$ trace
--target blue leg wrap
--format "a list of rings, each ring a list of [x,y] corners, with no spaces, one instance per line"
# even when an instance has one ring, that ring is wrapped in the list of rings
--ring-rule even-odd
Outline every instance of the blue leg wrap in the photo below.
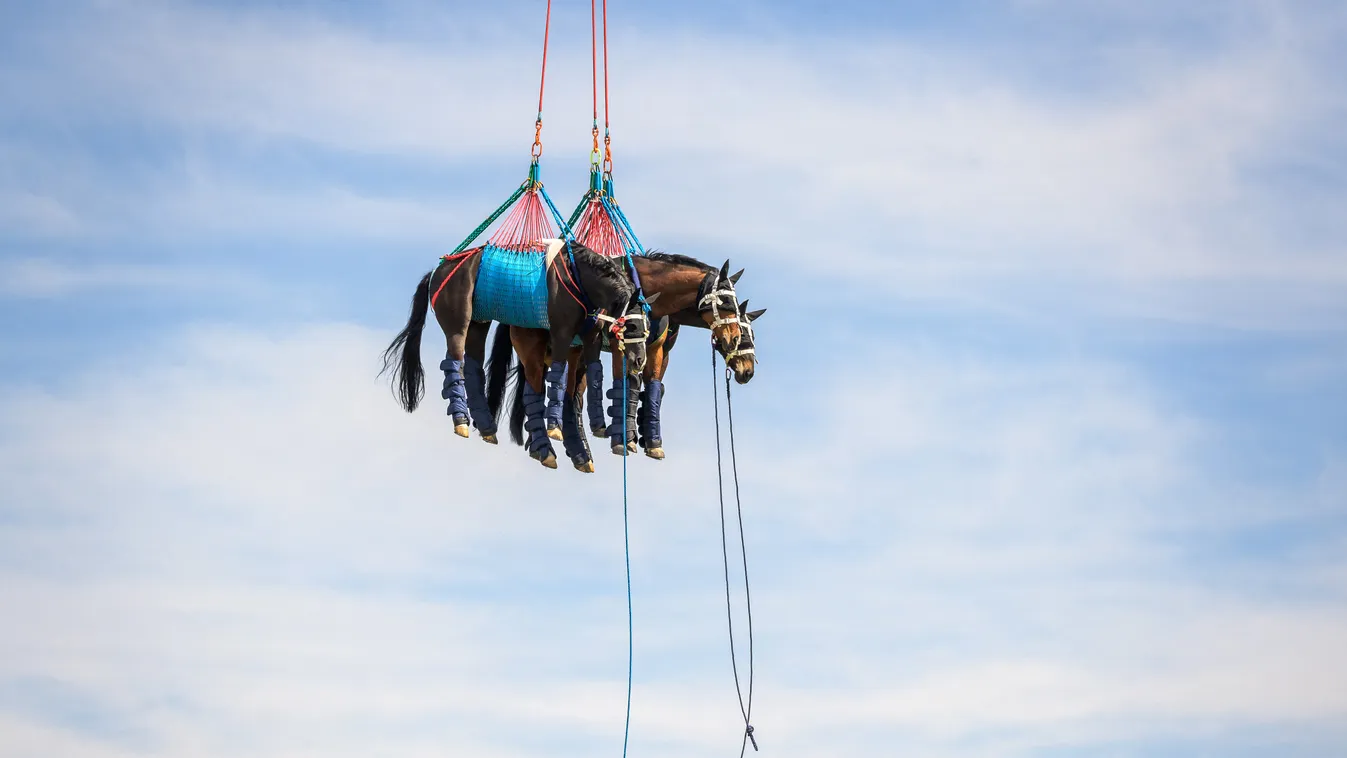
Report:
[[[587,385],[586,394],[586,409],[591,430],[598,436],[606,436],[606,429],[603,402],[604,397],[603,392],[604,370],[602,363],[596,361],[587,365],[586,370]],[[600,430],[604,430],[601,434]]]
[[[627,377],[627,401],[626,408],[622,409],[623,387],[620,380],[606,394],[612,402],[609,408],[610,423],[609,428],[609,438],[613,448],[619,448],[625,443],[634,442],[637,438],[637,411],[640,393],[640,377]],[[619,441],[622,436],[624,409],[626,418],[626,439]]]
[[[484,435],[494,434],[496,430],[496,422],[489,409],[485,395],[484,372],[481,362],[474,358],[467,357],[464,364],[463,377],[467,403],[474,426]]]
[[[567,395],[563,404],[562,430],[564,450],[573,463],[582,464],[593,459],[580,423],[581,419],[579,409],[576,400],[578,395]]]
[[[456,425],[468,423],[469,414],[463,374],[463,361],[447,358],[439,365],[445,376],[442,391],[442,398],[449,401],[447,414],[452,416]]]
[[[642,447],[646,449],[662,447],[660,411],[664,390],[662,381],[651,379],[641,393],[641,407],[638,413],[638,426],[641,438],[640,442]]]
[[[524,392],[523,396],[526,421],[525,428],[528,433],[528,449],[531,456],[540,460],[545,458],[553,452],[550,440],[547,436],[544,417],[545,405],[543,395],[533,389],[531,385],[526,381],[524,385]]]
[[[547,429],[559,428],[562,422],[563,408],[563,397],[565,393],[567,363],[563,361],[554,361],[545,374],[547,396],[546,417]]]

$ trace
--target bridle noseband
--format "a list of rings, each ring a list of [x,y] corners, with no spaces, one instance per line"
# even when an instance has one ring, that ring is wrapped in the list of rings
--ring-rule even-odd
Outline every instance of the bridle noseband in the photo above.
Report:
[[[608,325],[608,330],[611,336],[609,344],[620,344],[623,349],[632,344],[645,344],[649,334],[649,320],[642,310],[617,317],[613,317],[600,312],[595,315],[595,320]],[[627,325],[638,324],[640,328],[632,335],[627,335]]]
[[[727,352],[723,357],[727,367],[733,359],[742,356],[754,356],[756,361],[754,345],[754,337],[753,328],[750,321],[744,319],[739,321],[741,333],[741,338],[739,344],[733,349]]]
[[[711,272],[705,279],[702,286],[702,291],[706,293],[700,297],[697,304],[699,313],[704,313],[708,311],[712,314],[713,320],[710,328],[714,331],[718,327],[734,324],[739,324],[742,331],[742,324],[739,318],[737,296],[731,282],[727,290],[720,288],[720,277],[719,272]],[[721,316],[722,298],[728,299],[728,307],[729,315],[725,317]]]

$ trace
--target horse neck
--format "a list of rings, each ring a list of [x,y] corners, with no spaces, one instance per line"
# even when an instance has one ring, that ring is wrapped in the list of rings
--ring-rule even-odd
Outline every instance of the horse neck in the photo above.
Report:
[[[623,309],[625,305],[618,305],[619,301],[624,304],[630,296],[619,291],[592,267],[583,262],[577,261],[577,268],[581,283],[593,306],[600,309]],[[624,315],[620,312],[616,312],[609,315],[617,316]]]
[[[698,267],[650,260],[638,257],[635,260],[642,287],[647,297],[659,293],[660,297],[651,307],[650,317],[657,318],[696,306],[697,296],[707,271]]]

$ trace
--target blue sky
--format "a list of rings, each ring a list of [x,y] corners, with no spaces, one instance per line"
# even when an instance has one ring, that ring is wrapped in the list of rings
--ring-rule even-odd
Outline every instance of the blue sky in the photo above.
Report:
[[[735,396],[757,627],[757,730],[767,756],[1338,756],[1347,744],[1347,214],[1347,90],[1341,82],[1347,15],[1337,3],[1023,2],[612,4],[613,130],[619,196],[646,244],[748,268],[739,290],[761,308],[758,375]],[[0,670],[0,752],[7,756],[568,756],[620,750],[626,664],[619,465],[605,456],[595,476],[541,469],[523,453],[453,436],[438,400],[408,417],[375,378],[377,354],[402,325],[415,281],[523,179],[534,112],[542,4],[102,2],[0,7]],[[632,755],[718,754],[739,744],[723,617],[707,348],[694,332],[674,352],[665,407],[668,461],[632,460],[636,670]],[[589,118],[587,7],[557,0],[546,111],[544,181],[563,206],[585,189]],[[429,329],[423,355],[433,368],[439,335]]]

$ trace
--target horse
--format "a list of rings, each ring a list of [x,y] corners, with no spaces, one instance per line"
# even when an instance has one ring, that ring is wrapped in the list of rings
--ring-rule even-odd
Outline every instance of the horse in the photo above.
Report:
[[[445,375],[442,397],[447,400],[457,435],[468,437],[470,418],[486,442],[495,442],[496,423],[482,392],[485,380],[481,358],[490,321],[479,317],[474,323],[474,307],[500,309],[500,303],[475,297],[485,255],[490,272],[513,261],[527,269],[508,283],[517,290],[504,293],[521,299],[524,315],[511,314],[505,319],[524,321],[526,326],[548,326],[551,356],[567,355],[573,341],[590,321],[609,325],[622,344],[625,362],[639,374],[645,363],[645,317],[634,286],[621,266],[578,243],[543,239],[546,253],[513,251],[486,246],[443,257],[439,265],[422,278],[414,292],[408,323],[384,351],[382,374],[391,371],[395,397],[407,413],[416,410],[424,393],[424,374],[420,359],[420,340],[428,309],[433,311],[446,339],[447,356],[440,366]],[[546,430],[544,392],[556,398],[556,420],[560,423],[564,361],[553,361],[549,368],[542,364],[544,357],[528,352],[522,386],[530,428],[529,454],[549,469],[557,466]],[[588,330],[584,342],[598,340],[598,330]],[[470,341],[475,356],[465,364]]]
[[[665,455],[662,445],[660,413],[664,392],[663,379],[668,367],[669,355],[676,341],[682,326],[703,326],[700,320],[687,317],[685,311],[671,316],[667,329],[661,339],[648,345],[648,355],[637,419],[640,446],[648,457],[659,460],[664,459]],[[741,338],[736,348],[724,352],[717,343],[715,347],[738,384],[746,384],[754,375],[756,363],[755,343],[752,322],[762,316],[767,310],[747,311],[748,299],[738,304]]]
[[[643,290],[651,294],[649,316],[654,323],[674,316],[679,323],[710,329],[716,349],[724,356],[737,349],[741,336],[738,304],[733,285],[744,271],[730,275],[728,259],[719,270],[687,256],[653,252],[646,255],[633,257],[630,263]],[[652,364],[648,360],[642,378],[658,382],[643,391],[638,383],[628,382],[625,413],[627,434],[625,441],[610,437],[611,452],[620,455],[638,449],[637,402],[643,395],[658,428],[658,405],[663,392],[662,382],[651,373]],[[498,329],[489,369],[493,384],[487,403],[494,416],[502,409],[504,383],[510,355],[509,345],[520,329],[510,328],[507,335]],[[595,352],[585,358],[591,428],[598,437],[608,436],[610,427],[602,421],[602,371]],[[615,386],[609,391],[611,427],[620,427],[622,390],[618,382],[618,360],[614,357]],[[667,331],[661,328],[659,338],[646,347],[662,365],[659,378],[667,368],[667,355],[663,352]],[[513,440],[520,445],[518,402],[516,398],[505,404],[514,408],[510,415]],[[741,383],[752,377],[751,353],[735,363]],[[579,408],[584,406],[583,398],[566,397],[565,401]],[[571,410],[563,410],[563,423],[573,420]],[[568,441],[567,452],[580,451],[579,445]],[[573,351],[570,370],[577,371],[576,356]],[[662,450],[656,441],[657,454],[650,457],[662,457]],[[562,436],[567,438],[567,430],[563,425]],[[580,432],[579,441],[588,449]]]

